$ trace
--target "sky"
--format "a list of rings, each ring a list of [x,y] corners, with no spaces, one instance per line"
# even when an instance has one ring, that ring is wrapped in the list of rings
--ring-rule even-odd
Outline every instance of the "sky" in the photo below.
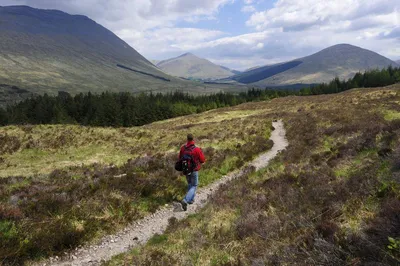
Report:
[[[38,8],[63,10],[68,13],[85,15],[109,29],[150,60],[163,60],[189,52],[218,64],[239,70],[286,61],[309,55],[332,45],[346,43],[372,50],[394,60],[400,60],[400,0],[0,0],[0,6],[15,5],[26,5]]]

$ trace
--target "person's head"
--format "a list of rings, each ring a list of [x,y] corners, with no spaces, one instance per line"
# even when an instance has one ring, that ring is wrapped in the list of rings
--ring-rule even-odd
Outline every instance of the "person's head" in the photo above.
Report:
[[[188,134],[187,137],[187,141],[193,141],[194,139],[193,135],[192,134]]]

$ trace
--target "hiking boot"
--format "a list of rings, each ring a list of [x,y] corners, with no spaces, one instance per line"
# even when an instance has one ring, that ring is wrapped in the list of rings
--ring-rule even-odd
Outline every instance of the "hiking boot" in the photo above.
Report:
[[[182,209],[185,211],[187,211],[187,206],[188,204],[183,200],[181,201]]]
[[[194,204],[194,201],[192,201],[187,203],[190,205]]]

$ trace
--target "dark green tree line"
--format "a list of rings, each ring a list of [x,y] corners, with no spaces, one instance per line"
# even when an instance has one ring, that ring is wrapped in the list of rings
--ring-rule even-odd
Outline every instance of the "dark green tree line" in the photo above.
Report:
[[[346,81],[336,78],[330,82],[304,88],[300,90],[270,89],[261,90],[254,88],[240,94],[219,93],[211,95],[195,96],[180,92],[163,94],[159,93],[142,94],[136,95],[127,92],[123,93],[115,93],[105,92],[100,94],[82,93],[72,96],[65,92],[61,92],[56,96],[43,95],[34,97],[0,110],[0,125],[19,124],[77,124],[93,126],[102,126],[121,127],[138,126],[157,121],[184,115],[203,112],[212,109],[232,106],[246,102],[264,100],[292,95],[312,95],[336,93],[354,88],[387,86],[400,81],[400,68],[389,67],[381,70],[373,70],[362,73],[358,73],[352,78]]]

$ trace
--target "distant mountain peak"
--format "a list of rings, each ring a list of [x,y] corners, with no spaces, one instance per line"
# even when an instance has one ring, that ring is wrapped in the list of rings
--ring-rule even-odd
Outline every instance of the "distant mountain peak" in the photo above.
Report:
[[[259,85],[263,87],[267,86],[295,84],[299,83],[308,84],[327,82],[336,77],[343,79],[347,79],[353,76],[356,72],[379,68],[384,68],[397,63],[375,52],[349,44],[338,44],[326,48],[320,51],[308,56],[287,62],[253,69],[232,77],[232,79],[242,83]]]
[[[210,80],[217,79],[225,78],[237,74],[229,69],[215,64],[206,59],[198,57],[192,53],[188,52],[177,57],[165,60],[158,63],[157,67],[164,71],[164,72],[174,76],[187,78],[192,79]]]
[[[189,57],[200,58],[192,53],[188,52],[183,54],[179,56],[178,55],[178,59],[180,57]]]
[[[347,43],[341,43],[339,44],[333,45],[325,49],[333,48],[342,47],[346,48],[350,47],[357,48],[361,48]]]

